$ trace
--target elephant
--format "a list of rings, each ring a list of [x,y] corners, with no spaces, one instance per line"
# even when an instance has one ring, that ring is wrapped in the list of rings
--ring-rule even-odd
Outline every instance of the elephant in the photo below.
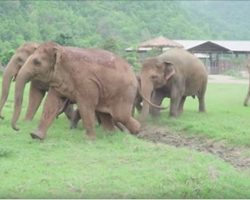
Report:
[[[34,53],[38,46],[38,44],[34,42],[26,42],[20,46],[12,57],[5,69],[4,72],[3,76],[2,93],[0,103],[0,118],[4,120],[4,118],[1,114],[2,109],[7,99],[10,87],[12,77],[14,82],[16,78],[18,73],[30,55]],[[31,81],[31,84],[29,92],[29,100],[27,109],[26,114],[24,120],[31,121],[32,121],[38,109],[45,94],[49,89],[49,85],[44,83],[42,82],[44,81],[38,81],[34,80],[36,81]],[[70,119],[71,119],[73,113],[73,109],[72,106],[67,106],[69,107],[66,107],[64,112],[69,120]]]
[[[139,90],[138,89],[137,93],[134,103],[132,114],[134,117],[135,113],[135,107],[137,111],[139,113],[141,113],[142,108],[141,104],[143,99],[141,95]],[[137,73],[135,74],[139,85],[140,85],[140,75],[141,74]]]
[[[250,97],[250,57],[249,55],[247,62],[247,67],[249,74],[249,86],[247,94],[244,101],[244,106],[248,106],[248,102]]]
[[[20,46],[12,57],[7,65],[4,70],[2,82],[2,92],[0,102],[0,118],[4,120],[4,116],[2,116],[2,110],[5,104],[8,97],[9,92],[11,83],[11,80],[15,81],[15,79],[19,71],[29,56],[35,51],[38,46],[39,45],[33,42],[26,42]],[[31,120],[33,118],[34,112],[33,106],[33,102],[30,95],[28,108],[26,114],[25,119]]]
[[[72,129],[76,129],[79,121],[81,118],[80,112],[78,108],[72,113],[71,123],[70,128]],[[71,104],[73,103],[71,102],[67,99],[66,99],[63,104],[63,105],[60,109],[57,114],[57,118],[62,112],[64,112],[67,107]],[[118,123],[115,121],[114,120],[114,125],[121,131],[125,131],[124,127],[119,123]],[[102,124],[101,117],[100,119],[100,114],[97,112],[95,112],[95,116],[98,123],[100,125]]]
[[[199,112],[206,112],[205,105],[205,95],[207,84],[208,75],[204,65],[199,59],[189,52],[183,49],[172,49],[165,52],[160,55],[155,57],[147,58],[142,61],[142,66],[140,72],[140,85],[141,93],[146,99],[150,99],[152,93],[152,104],[160,105],[165,97],[170,98],[170,102],[169,117],[177,118],[183,111],[183,107],[187,96],[197,96],[199,101]],[[149,104],[143,99],[143,105],[140,117],[141,122],[145,121],[145,117],[149,114]],[[150,109],[151,113],[154,117],[160,115],[159,110],[153,109],[155,108]]]
[[[83,125],[85,128],[86,134],[89,139],[95,139],[95,131],[94,127],[95,119],[95,111],[98,111],[105,130],[114,130],[114,120],[122,124],[133,134],[139,133],[140,129],[140,123],[131,116],[131,112],[136,94],[138,85],[136,78],[130,66],[125,60],[110,52],[99,49],[72,49],[64,47],[54,42],[43,42],[28,59],[17,75],[15,87],[15,105],[11,125],[15,130],[22,103],[23,93],[25,84],[30,80],[35,81],[42,81],[50,86],[44,105],[38,128],[30,134],[33,139],[45,140],[46,133],[64,102],[61,98],[67,98],[71,102],[76,103],[81,115]]]

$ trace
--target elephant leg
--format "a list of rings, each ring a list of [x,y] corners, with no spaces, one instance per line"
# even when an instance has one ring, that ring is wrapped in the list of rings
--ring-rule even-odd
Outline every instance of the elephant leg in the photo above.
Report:
[[[129,130],[131,134],[138,134],[140,130],[141,126],[139,122],[132,117],[131,114],[132,107],[128,105],[129,106],[127,106],[123,104],[123,107],[118,107],[122,104],[118,103],[116,109],[115,108],[113,114],[113,118],[118,124],[119,122],[123,125]]]
[[[63,103],[63,102],[61,98],[57,92],[54,89],[50,88],[46,99],[44,105],[42,115],[40,119],[39,125],[37,130],[32,132],[30,136],[34,139],[38,139],[42,140],[45,139],[46,133],[53,121],[56,117],[59,110],[62,107]]]
[[[142,103],[142,98],[138,93],[135,99],[135,102],[133,106],[132,112],[132,116],[134,116],[135,110],[136,107],[138,113],[141,113],[142,108],[141,101]]]
[[[29,99],[28,106],[24,120],[28,120],[29,121],[33,120],[34,116],[38,109],[41,103],[41,102],[45,95],[45,91],[40,90],[33,86],[35,85],[31,82],[29,93]]]
[[[198,94],[199,108],[199,112],[206,112],[205,105],[205,91],[201,91],[203,92],[200,92],[199,96]]]
[[[67,106],[64,112],[67,118],[70,120],[72,119],[74,110],[73,107],[73,105],[71,104]]]
[[[96,112],[95,116],[96,114],[96,119],[99,125],[103,124],[102,123],[101,118],[99,114],[99,112]]]
[[[114,121],[115,126],[121,131],[123,132],[127,130],[126,129],[121,123]]]
[[[87,135],[89,139],[95,139],[95,133],[94,129],[95,123],[95,108],[90,106],[86,106],[89,104],[82,103],[80,104],[78,104],[78,106],[82,120],[83,125],[86,131],[86,135]]]
[[[152,96],[152,100],[151,102],[156,105],[161,105],[163,100],[165,96],[164,93],[156,90],[156,91],[153,92]],[[150,107],[150,114],[154,117],[160,116],[160,110],[156,108],[153,108],[151,105]]]
[[[250,87],[245,98],[244,102],[244,106],[248,106],[248,104],[250,96]]]
[[[73,111],[71,119],[71,124],[70,128],[72,129],[76,129],[78,124],[78,122],[81,118],[81,116],[78,108],[74,111]]]
[[[84,87],[77,95],[77,106],[80,112],[80,115],[82,120],[83,126],[85,129],[86,134],[89,139],[95,139],[95,121],[96,113],[95,111],[98,104],[99,96],[99,90],[97,86],[92,82],[88,82],[88,89],[87,91]]]
[[[186,98],[186,96],[182,96],[182,98],[181,98],[178,110],[178,115],[182,114],[183,113],[183,109]]]
[[[178,117],[178,111],[182,95],[180,90],[178,88],[174,88],[171,90],[170,99],[170,108],[169,117]]]
[[[107,131],[115,131],[115,129],[114,120],[113,120],[111,115],[107,113],[104,113],[98,112],[98,116],[100,117],[100,120],[104,130]]]

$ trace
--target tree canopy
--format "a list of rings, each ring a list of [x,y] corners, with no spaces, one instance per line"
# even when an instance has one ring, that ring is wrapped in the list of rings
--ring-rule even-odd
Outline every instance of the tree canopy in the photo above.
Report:
[[[250,35],[248,32],[250,25],[247,14],[250,9],[250,2],[246,1],[157,1],[103,1],[34,1],[22,0],[8,1],[0,0],[0,60],[5,65],[7,61],[6,56],[11,55],[10,52],[16,49],[25,41],[30,41],[41,43],[44,41],[55,41],[63,45],[67,45],[83,47],[98,47],[114,51],[120,55],[124,55],[124,49],[130,46],[134,46],[140,42],[162,35],[171,39],[215,39],[238,40],[250,40]]]

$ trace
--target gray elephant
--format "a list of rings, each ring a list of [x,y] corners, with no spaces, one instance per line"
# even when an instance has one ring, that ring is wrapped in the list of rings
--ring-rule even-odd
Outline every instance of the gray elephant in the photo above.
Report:
[[[141,89],[141,94],[147,99],[151,99],[153,104],[160,105],[165,97],[170,98],[170,108],[169,117],[176,117],[183,112],[183,107],[185,100],[187,96],[197,96],[199,101],[199,112],[205,112],[205,101],[204,99],[207,85],[207,81],[208,77],[204,64],[196,57],[190,53],[185,50],[181,49],[172,49],[156,57],[152,57],[144,60],[142,66],[140,73]],[[145,120],[144,119],[148,114],[150,105],[143,99],[143,105],[140,117],[141,122]],[[159,110],[152,108],[151,111],[153,116],[159,115]]]
[[[244,106],[248,106],[248,102],[250,97],[250,57],[249,55],[247,63],[247,67],[249,74],[249,86],[247,94],[244,101]]]

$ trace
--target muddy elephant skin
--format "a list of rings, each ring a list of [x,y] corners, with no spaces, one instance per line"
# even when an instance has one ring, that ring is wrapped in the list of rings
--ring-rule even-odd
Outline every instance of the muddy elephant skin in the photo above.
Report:
[[[121,123],[133,134],[139,133],[140,127],[140,123],[131,116],[131,113],[138,86],[136,78],[131,68],[127,62],[110,52],[98,49],[71,49],[63,47],[53,42],[45,42],[39,46],[35,52],[30,56],[20,71],[16,79],[15,98],[15,108],[12,120],[12,127],[15,127],[16,121],[18,117],[23,94],[23,90],[25,83],[31,79],[50,84],[50,88],[44,104],[42,115],[37,130],[31,133],[32,138],[44,139],[47,131],[63,104],[62,98],[68,98],[70,102],[76,103],[82,117],[83,125],[86,131],[87,136],[91,139],[95,139],[94,123],[95,125],[95,111],[99,112],[102,123],[105,129],[110,130],[114,130],[114,120]]]
[[[205,112],[205,100],[204,100],[206,89],[208,76],[204,65],[199,59],[190,53],[185,50],[181,49],[172,49],[156,57],[147,58],[143,61],[142,66],[140,73],[141,87],[141,93],[149,100],[152,94],[151,102],[157,105],[160,105],[165,97],[170,98],[170,106],[169,117],[176,117],[183,112],[183,107],[185,100],[187,96],[197,96],[199,101],[199,112]],[[149,106],[144,100],[140,118],[141,121],[144,121],[149,112]],[[153,108],[150,108],[151,112],[153,116],[158,116],[160,111]]]

